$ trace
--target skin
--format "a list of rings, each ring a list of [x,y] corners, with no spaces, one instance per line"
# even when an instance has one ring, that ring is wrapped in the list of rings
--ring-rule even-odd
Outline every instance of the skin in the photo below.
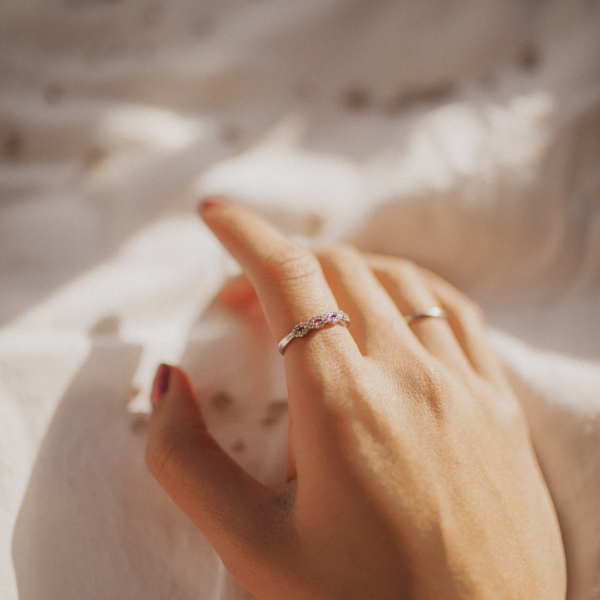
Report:
[[[347,247],[333,247],[314,254],[298,246],[257,216],[221,201],[202,208],[202,218],[242,267],[246,275],[223,292],[222,301],[232,307],[253,306],[256,296],[276,342],[311,316],[340,308],[350,315],[351,327],[332,326],[292,341],[285,353],[290,419],[287,482],[274,490],[260,485],[231,460],[207,431],[193,387],[183,370],[171,366],[168,387],[153,409],[147,451],[147,466],[165,490],[208,538],[233,576],[260,600],[379,599],[564,599],[566,594],[565,560],[556,514],[533,451],[525,418],[487,341],[481,310],[448,283],[408,261],[366,254]],[[404,314],[440,305],[450,317],[421,319],[408,326]]]

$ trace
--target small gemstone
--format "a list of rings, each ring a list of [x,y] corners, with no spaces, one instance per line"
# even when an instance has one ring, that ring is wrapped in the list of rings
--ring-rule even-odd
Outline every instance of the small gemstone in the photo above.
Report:
[[[297,337],[303,337],[307,333],[310,328],[307,328],[307,324],[305,323],[301,323],[297,325],[293,329],[292,333]]]
[[[324,317],[320,316],[315,316],[310,319],[309,324],[312,329],[316,329],[322,327],[324,323]]]
[[[295,337],[304,337],[312,330],[321,328],[328,324],[348,324],[350,320],[348,316],[342,311],[330,311],[322,315],[317,315],[313,317],[307,322],[298,324],[293,328],[292,333]]]

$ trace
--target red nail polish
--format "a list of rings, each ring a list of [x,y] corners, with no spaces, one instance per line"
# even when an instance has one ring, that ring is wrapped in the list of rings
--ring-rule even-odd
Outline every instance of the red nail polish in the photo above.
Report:
[[[202,201],[200,205],[200,209],[203,210],[213,208],[224,205],[226,202],[224,198],[216,197],[209,197]]]
[[[154,407],[167,391],[169,383],[170,367],[163,363],[158,368],[155,377],[152,390],[151,399],[152,404]]]

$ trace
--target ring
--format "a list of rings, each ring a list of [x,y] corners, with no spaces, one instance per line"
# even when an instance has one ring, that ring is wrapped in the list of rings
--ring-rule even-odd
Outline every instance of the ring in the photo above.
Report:
[[[439,307],[435,306],[420,312],[411,313],[405,316],[406,321],[409,326],[416,320],[426,318],[439,318],[448,319],[447,313]]]
[[[286,336],[280,341],[278,346],[279,352],[283,355],[287,346],[294,338],[306,336],[312,330],[320,329],[329,324],[336,325],[348,326],[350,322],[349,316],[344,311],[330,311],[322,315],[318,315],[314,316],[306,322],[297,324],[293,329],[291,333]]]

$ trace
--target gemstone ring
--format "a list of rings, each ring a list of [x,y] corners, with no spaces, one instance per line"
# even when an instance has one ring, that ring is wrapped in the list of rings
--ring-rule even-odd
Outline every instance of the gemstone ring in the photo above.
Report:
[[[278,346],[279,352],[283,355],[287,346],[294,338],[306,336],[310,331],[320,329],[328,325],[341,325],[347,327],[350,322],[349,316],[344,311],[330,311],[322,315],[313,316],[309,321],[297,324],[292,330],[292,332],[286,336],[280,341]]]

